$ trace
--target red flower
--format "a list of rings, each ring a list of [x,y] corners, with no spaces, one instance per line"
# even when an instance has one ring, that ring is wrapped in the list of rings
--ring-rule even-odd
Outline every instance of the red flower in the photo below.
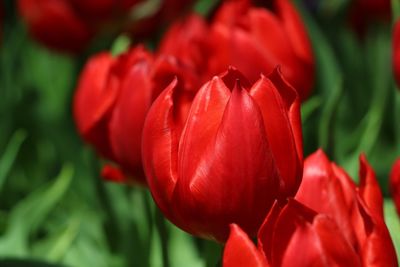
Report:
[[[369,24],[379,22],[383,22],[390,23],[391,17],[391,0],[353,0],[351,4],[350,11],[350,21],[355,31],[361,36],[365,34]]]
[[[102,171],[105,178],[117,181],[126,181],[127,177],[132,177],[144,184],[145,180],[142,169],[141,154],[141,147],[142,129],[147,112],[153,101],[158,95],[173,79],[177,75],[184,81],[186,88],[192,88],[195,78],[185,71],[174,58],[160,57],[156,58],[142,47],[139,46],[115,59],[109,53],[100,53],[89,60],[82,73],[74,99],[74,115],[78,130],[86,142],[94,146],[101,155],[114,162],[122,169],[120,170],[108,166]]]
[[[211,78],[207,72],[208,63],[211,53],[209,38],[210,31],[207,22],[201,17],[199,15],[191,14],[174,23],[163,36],[159,46],[158,51],[161,54],[165,54],[174,56],[178,58],[188,66],[194,70],[201,78],[205,82]],[[212,75],[218,74],[216,72]]]
[[[18,4],[19,10],[21,15],[27,23],[30,33],[48,47],[53,48],[57,50],[75,53],[80,52],[89,42],[93,34],[92,30],[76,12],[67,0],[19,0]]]
[[[393,63],[393,67],[394,77],[397,83],[397,85],[400,89],[400,20],[397,20],[394,26],[393,37],[393,58],[392,56]]]
[[[156,202],[167,218],[180,227],[192,234],[224,242],[228,235],[230,223],[236,223],[253,236],[276,198],[284,198],[295,195],[300,182],[302,170],[302,140],[299,104],[296,92],[283,79],[278,69],[267,77],[262,76],[252,87],[237,70],[229,69],[224,75],[216,76],[199,90],[192,102],[185,91],[181,90],[181,83],[175,80],[159,97],[154,103],[147,116],[143,133],[143,161],[149,187]]]
[[[282,208],[276,203],[266,218],[258,233],[258,250],[242,231],[235,225],[231,226],[231,233],[224,251],[224,267],[246,266],[271,267],[292,266],[296,267],[317,266],[397,266],[396,254],[390,236],[383,219],[382,206],[382,196],[373,171],[366,161],[364,156],[360,157],[360,174],[361,182],[358,188],[342,169],[329,161],[322,151],[318,151],[305,160],[303,180],[295,199],[290,201]]]
[[[363,155],[360,158],[360,184],[358,188],[347,174],[335,164],[330,162],[322,151],[318,151],[306,159],[304,167],[303,181],[296,196],[297,200],[318,212],[329,215],[337,224],[344,234],[346,238],[352,245],[360,255],[363,266],[397,266],[397,261],[395,251],[388,231],[383,218],[383,202],[382,195],[373,170],[368,163]]]
[[[289,82],[298,92],[302,100],[305,100],[310,93],[314,82],[314,60],[310,42],[301,18],[289,0],[277,0],[273,1],[274,10],[270,10],[251,6],[249,0],[239,0],[237,1],[226,1],[219,10],[212,25],[211,41],[215,53],[210,59],[210,73],[219,73],[228,65],[233,65],[242,71],[252,82],[256,81],[261,73],[267,74],[273,70],[276,65],[281,65],[282,71]]]
[[[390,179],[390,188],[392,195],[397,211],[400,217],[400,159],[398,159],[394,164],[391,172]]]
[[[295,200],[292,199],[282,208],[276,203],[266,218],[258,233],[258,248],[256,248],[246,234],[237,225],[231,225],[231,232],[224,251],[223,262],[223,267],[280,267],[337,266],[362,266],[356,251],[345,238],[336,223],[328,216],[323,214],[319,214],[303,205]]]
[[[82,52],[89,44],[95,36],[101,33],[105,33],[109,35],[116,34],[124,31],[128,31],[134,35],[135,39],[139,37],[146,37],[162,25],[169,22],[191,5],[193,1],[170,0],[164,1],[150,10],[142,7],[146,1],[140,0],[25,0],[19,0],[18,5],[20,13],[23,18],[26,22],[29,30],[33,37],[48,47],[61,52],[76,53]]]

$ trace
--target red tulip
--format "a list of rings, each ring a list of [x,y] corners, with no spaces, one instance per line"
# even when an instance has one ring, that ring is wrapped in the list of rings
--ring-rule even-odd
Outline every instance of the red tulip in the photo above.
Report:
[[[181,88],[180,82],[176,80],[159,96],[152,106],[147,116],[143,132],[143,161],[149,187],[156,202],[162,211],[173,223],[192,234],[224,242],[228,235],[230,223],[236,223],[251,235],[255,234],[275,198],[282,199],[295,194],[299,185],[302,171],[302,139],[298,97],[294,89],[287,84],[277,69],[267,77],[262,76],[252,87],[239,72],[230,68],[226,73],[215,77],[200,89],[193,100]]]
[[[397,211],[400,217],[400,159],[398,159],[394,164],[391,172],[390,179],[390,188],[392,195]]]
[[[391,17],[391,0],[353,0],[350,7],[350,21],[355,31],[360,35],[364,35],[367,29],[369,24],[379,22],[383,22],[390,23]]]
[[[67,0],[19,0],[18,4],[19,10],[21,15],[28,24],[30,33],[48,47],[53,48],[57,50],[75,53],[80,52],[89,42],[93,34],[92,30],[76,12]]]
[[[396,254],[388,231],[383,218],[383,202],[382,195],[373,170],[368,163],[363,155],[360,158],[360,184],[358,188],[348,175],[340,168],[335,164],[330,162],[322,151],[318,151],[306,159],[304,165],[304,169],[303,180],[296,197],[298,201],[319,213],[325,214],[331,217],[337,224],[349,242],[360,255],[363,266],[397,266]]]
[[[298,92],[302,100],[305,100],[310,93],[314,82],[314,60],[310,42],[301,18],[292,4],[287,0],[273,0],[274,10],[250,6],[250,0],[225,1],[216,16],[212,26],[211,40],[215,53],[210,59],[210,73],[218,73],[228,65],[232,65],[241,70],[246,77],[252,82],[256,81],[261,73],[267,74],[273,70],[276,65],[281,65],[283,74]]]
[[[397,20],[394,26],[393,37],[393,58],[393,67],[394,77],[397,83],[398,88],[400,88],[400,19],[398,20]]]
[[[179,65],[173,57],[155,57],[140,46],[116,58],[107,53],[98,54],[87,63],[82,73],[74,99],[74,114],[77,127],[84,140],[93,146],[101,155],[117,164],[119,166],[106,166],[103,172],[103,177],[116,181],[126,181],[129,176],[140,182],[144,183],[141,158],[141,144],[142,132],[145,116],[153,101],[164,88],[178,75],[185,83],[185,88],[193,88],[194,76],[185,72],[184,68]]]
[[[248,266],[265,267],[275,267],[292,266],[297,267],[320,266],[398,266],[394,247],[383,219],[382,204],[382,196],[372,168],[368,164],[364,156],[360,156],[360,184],[358,188],[346,173],[336,165],[330,162],[321,150],[305,159],[303,180],[296,196],[296,200],[289,199],[288,203],[282,208],[276,202],[266,218],[258,233],[258,249],[238,226],[232,225],[230,236],[225,248],[223,263],[224,267]]]
[[[19,0],[18,5],[20,13],[23,18],[27,23],[29,31],[35,38],[48,47],[61,52],[78,53],[87,48],[93,37],[103,34],[114,35],[126,31],[128,31],[134,35],[135,39],[139,37],[147,37],[155,31],[157,27],[169,22],[178,15],[190,7],[193,1],[172,0],[164,1],[153,9],[143,8],[147,1],[141,0],[49,0]]]
[[[292,199],[282,208],[276,203],[266,218],[258,233],[258,248],[256,248],[252,242],[242,230],[237,225],[232,225],[230,235],[224,250],[223,261],[223,267],[295,267],[322,266],[328,267],[333,266],[362,266],[357,252],[345,238],[337,224],[328,216],[324,214],[319,214],[303,205],[295,200]]]
[[[191,14],[174,23],[163,36],[158,49],[158,52],[162,54],[172,55],[178,58],[195,71],[206,83],[210,78],[206,70],[211,53],[209,38],[209,26],[203,18],[195,14]]]

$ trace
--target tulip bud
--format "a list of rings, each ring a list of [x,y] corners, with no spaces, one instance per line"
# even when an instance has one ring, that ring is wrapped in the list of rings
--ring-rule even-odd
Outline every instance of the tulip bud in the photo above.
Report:
[[[350,12],[349,10],[350,20],[351,24],[356,33],[362,38],[365,34],[369,25],[378,22],[385,22],[389,24],[391,19],[391,0],[352,0],[350,6]]]
[[[93,34],[92,30],[76,12],[67,0],[55,0],[51,1],[47,0],[18,0],[18,7],[21,15],[27,23],[29,31],[33,37],[40,41],[47,46],[54,49],[65,52],[76,53],[81,52],[88,44]]]
[[[83,71],[78,85],[74,100],[74,115],[78,130],[84,140],[93,146],[99,154],[117,164],[117,166],[106,166],[102,173],[105,179],[122,182],[136,181],[146,183],[142,169],[141,150],[142,129],[147,112],[154,100],[165,87],[177,76],[181,78],[184,87],[189,89],[194,87],[195,76],[188,71],[172,57],[164,57],[160,56],[156,58],[142,47],[139,46],[116,58],[107,53],[101,53],[95,56],[88,62]]]
[[[178,58],[196,71],[198,75],[202,75],[206,74],[207,65],[210,58],[209,33],[209,28],[205,20],[202,17],[192,14],[174,23],[164,35],[159,45],[158,52],[162,54],[172,55]],[[212,77],[204,77],[205,81],[207,81]]]
[[[382,196],[373,171],[363,155],[360,158],[360,184],[358,188],[347,174],[335,164],[330,161],[320,149],[305,160],[303,180],[297,193],[296,200],[289,199],[287,204],[282,207],[276,202],[261,226],[257,236],[258,248],[256,248],[243,231],[237,225],[232,225],[230,235],[225,248],[223,262],[224,267],[248,266],[267,267],[277,267],[292,266],[297,267],[320,266],[373,266],[377,267],[398,266],[394,247],[383,219],[382,202]]]
[[[252,266],[263,267],[290,267],[325,266],[362,266],[356,251],[345,238],[336,223],[326,215],[317,213],[298,202],[296,200],[290,199],[286,205],[281,208],[276,203],[266,218],[258,233],[258,250],[240,228],[234,225],[231,226],[231,232],[224,251],[223,262],[223,267],[248,267]]]
[[[250,0],[224,1],[212,24],[210,36],[214,53],[210,58],[210,73],[218,73],[229,65],[235,66],[242,71],[245,76],[249,78],[251,82],[255,82],[261,73],[270,73],[277,64],[281,66],[283,74],[291,85],[296,89],[302,101],[306,99],[310,93],[314,82],[314,60],[311,45],[306,30],[300,17],[293,5],[287,0],[273,0],[273,10],[251,6]]]
[[[104,36],[114,36],[123,32],[129,32],[136,38],[147,37],[154,32],[159,27],[164,25],[188,9],[193,3],[193,1],[174,0],[156,1],[132,0],[19,0],[18,3],[19,12],[25,21],[32,36],[46,46],[57,51],[75,54],[84,51],[92,41],[93,37]]]
[[[248,233],[254,236],[275,198],[284,199],[295,194],[299,185],[302,171],[302,139],[298,97],[295,91],[285,82],[278,69],[267,77],[262,76],[252,87],[239,72],[231,68],[220,76],[216,76],[199,90],[193,100],[181,87],[180,81],[176,80],[159,96],[152,106],[146,119],[143,134],[143,161],[149,187],[156,202],[162,211],[173,223],[192,234],[224,242],[228,235],[230,223],[236,223]]]
[[[399,159],[394,163],[390,176],[390,188],[391,192],[397,211],[400,217],[400,159]]]
[[[397,262],[395,250],[389,233],[384,221],[383,214],[383,202],[382,195],[373,170],[368,163],[364,155],[360,156],[360,183],[359,188],[344,171],[334,163],[330,162],[323,152],[320,150],[310,156],[305,160],[304,167],[303,181],[296,195],[296,200],[318,212],[330,216],[337,224],[345,237],[355,250],[359,252],[363,266],[397,266]]]

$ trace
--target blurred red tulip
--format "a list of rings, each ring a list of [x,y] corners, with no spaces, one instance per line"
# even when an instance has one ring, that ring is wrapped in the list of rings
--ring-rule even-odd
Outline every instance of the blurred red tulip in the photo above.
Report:
[[[392,58],[393,66],[394,77],[397,84],[397,87],[400,88],[400,19],[398,20],[397,20],[394,26],[393,35],[393,46],[392,48],[393,54]]]
[[[19,0],[18,3],[19,10],[21,15],[27,23],[30,33],[44,44],[49,47],[57,50],[75,53],[80,52],[89,42],[93,34],[92,30],[76,12],[67,0]]]
[[[196,72],[201,78],[205,82],[211,78],[207,72],[208,62],[211,55],[209,37],[209,27],[206,21],[201,17],[199,15],[191,14],[174,23],[163,36],[158,49],[158,52],[162,54],[172,55],[184,62]],[[212,75],[218,74],[217,72]]]
[[[350,21],[354,29],[360,36],[364,35],[369,24],[379,22],[377,21],[383,22],[390,23],[391,17],[391,0],[352,0],[350,8]]]
[[[363,266],[397,266],[396,254],[387,228],[384,221],[383,214],[383,198],[373,170],[366,160],[364,154],[360,158],[360,184],[358,188],[345,171],[330,161],[323,152],[320,150],[305,159],[304,168],[303,180],[296,197],[298,201],[319,213],[325,214],[331,217],[337,224],[348,241],[360,255]]]
[[[262,76],[252,87],[237,70],[231,68],[220,77],[216,76],[202,87],[193,100],[181,88],[180,82],[176,80],[162,93],[152,106],[146,119],[143,134],[143,161],[149,187],[156,202],[165,215],[175,224],[190,233],[224,242],[228,235],[230,223],[236,223],[251,235],[255,234],[275,198],[283,199],[295,194],[300,183],[302,171],[302,139],[299,102],[296,92],[283,79],[279,70],[275,70],[267,77]]]
[[[229,238],[225,247],[223,263],[224,267],[248,266],[267,267],[275,267],[292,266],[297,267],[320,266],[373,266],[377,267],[398,266],[394,247],[384,221],[383,216],[382,196],[373,171],[367,162],[364,156],[360,156],[360,184],[358,188],[345,172],[329,160],[321,150],[305,159],[303,180],[301,184],[295,200],[289,199],[288,203],[281,208],[277,201],[266,218],[258,233],[258,250],[238,226],[232,224]]]
[[[186,83],[186,88],[192,88],[195,78],[188,73],[184,73],[184,68],[179,65],[174,58],[160,56],[156,58],[142,47],[139,46],[116,58],[107,53],[101,53],[95,56],[88,62],[83,71],[78,85],[74,100],[74,115],[78,130],[85,141],[94,146],[98,153],[117,164],[119,168],[106,165],[102,175],[107,179],[125,182],[133,178],[137,181],[145,183],[142,167],[141,156],[141,146],[142,130],[146,114],[153,101],[164,88],[177,76]]]
[[[394,164],[391,172],[390,179],[390,188],[391,192],[397,211],[400,217],[400,159],[398,159]]]
[[[211,36],[212,46],[215,52],[210,58],[210,74],[221,72],[228,65],[234,66],[241,70],[246,77],[252,82],[256,81],[261,73],[267,74],[273,70],[276,65],[281,65],[282,72],[292,86],[297,90],[301,100],[305,100],[309,95],[314,83],[314,61],[312,48],[304,25],[301,18],[289,0],[273,0],[273,10],[251,6],[250,0],[225,1],[217,13],[212,25]]]
[[[162,1],[151,8],[144,8],[148,1],[138,0],[87,0],[83,1],[77,0],[19,0],[18,5],[20,14],[26,22],[29,30],[33,37],[48,47],[61,52],[74,53],[78,53],[87,48],[93,37],[101,34],[106,35],[115,35],[122,32],[128,32],[133,35],[136,39],[140,37],[147,37],[155,31],[159,27],[164,25],[169,22],[192,5],[193,1],[169,0]]]

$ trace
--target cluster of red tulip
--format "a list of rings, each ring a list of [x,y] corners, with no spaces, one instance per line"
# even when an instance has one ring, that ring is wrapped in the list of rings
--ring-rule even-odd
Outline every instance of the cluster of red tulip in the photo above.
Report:
[[[343,169],[331,162],[321,150],[303,160],[303,152],[300,105],[310,94],[314,81],[314,59],[311,44],[300,16],[290,0],[274,0],[264,6],[256,5],[249,0],[223,1],[209,21],[195,14],[187,15],[174,23],[164,35],[155,51],[149,51],[142,45],[138,45],[117,56],[105,51],[94,55],[86,64],[79,80],[73,106],[76,124],[81,137],[111,163],[104,166],[102,176],[109,180],[133,184],[139,183],[148,187],[157,205],[168,219],[182,229],[194,235],[226,243],[222,266],[397,266],[396,252],[384,220],[382,195],[374,173],[364,154],[360,156],[360,185],[356,185]],[[101,14],[107,19],[119,14],[141,1],[102,1],[97,10],[85,6],[86,1],[36,1],[20,0],[21,11],[30,23],[33,34],[50,46],[74,50],[87,41],[99,23],[82,32],[84,18]],[[392,192],[400,215],[400,160],[394,165],[391,177]],[[397,24],[394,39],[394,74],[400,83],[400,23]],[[54,39],[51,18],[75,36],[60,36]],[[174,7],[178,12],[179,1],[166,1],[165,6]],[[76,47],[62,47],[68,37]],[[47,8],[52,16],[44,18],[39,15]],[[257,249],[251,240],[257,236]]]
[[[18,0],[20,14],[28,24],[30,33],[37,39],[48,47],[62,52],[75,53],[82,52],[90,43],[95,36],[101,34],[105,35],[117,33],[123,31],[132,33],[136,38],[148,34],[164,23],[168,22],[185,9],[191,6],[194,1],[184,0],[166,0],[152,6],[146,8],[146,1],[142,0],[52,0]]]

